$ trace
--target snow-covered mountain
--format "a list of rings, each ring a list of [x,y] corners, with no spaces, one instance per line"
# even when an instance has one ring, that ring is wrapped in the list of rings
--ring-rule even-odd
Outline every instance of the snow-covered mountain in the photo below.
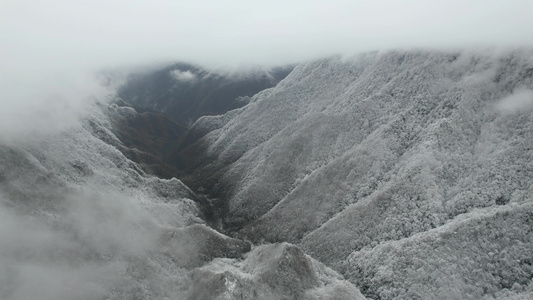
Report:
[[[224,230],[257,242],[287,241],[299,245],[306,253],[342,273],[366,295],[374,299],[524,299],[533,297],[533,196],[533,52],[529,50],[501,51],[491,50],[458,52],[404,51],[366,53],[352,58],[332,57],[300,65],[278,85],[255,95],[247,106],[220,116],[201,117],[190,130],[201,138],[179,154],[176,160],[192,174],[184,179],[194,189],[206,190],[222,200],[220,206]]]
[[[145,174],[138,164],[126,158],[120,151],[129,148],[113,133],[124,126],[117,127],[117,121],[128,115],[135,117],[138,113],[130,108],[117,106],[114,101],[103,100],[91,106],[79,122],[59,131],[36,135],[31,138],[0,144],[0,298],[8,300],[45,299],[208,299],[233,299],[240,295],[252,295],[258,299],[280,299],[287,295],[302,299],[321,299],[334,297],[364,299],[358,290],[334,271],[306,255],[295,246],[288,244],[263,245],[252,250],[249,242],[226,236],[207,226],[202,209],[202,199],[177,179],[161,179]],[[305,276],[306,280],[300,284],[300,276]],[[288,275],[279,279],[278,274]]]
[[[201,116],[187,132],[182,124],[189,121],[171,113],[171,107],[188,107],[192,121],[205,106],[176,101],[173,95],[187,94],[186,84],[198,84],[200,71],[188,65],[177,65],[143,78],[132,78],[128,99],[101,99],[86,108],[79,121],[18,139],[0,139],[0,299],[525,299],[533,297],[533,50],[454,52],[400,51],[366,53],[351,58],[331,57],[298,65],[286,78],[243,102],[248,104],[218,116]],[[229,87],[228,94],[237,97],[225,78],[215,91]],[[254,77],[235,80],[249,83]],[[168,178],[158,178],[142,170]]]
[[[274,86],[291,72],[294,66],[288,66],[269,68],[256,67],[252,68],[239,68],[232,71],[226,69],[216,70],[185,63],[177,63],[153,70],[133,72],[126,76],[120,76],[112,72],[103,74],[110,78],[119,77],[126,77],[123,83],[118,86],[116,94],[123,99],[115,102],[118,106],[134,108],[130,110],[121,110],[120,114],[109,115],[113,125],[112,130],[127,148],[118,147],[127,157],[137,162],[147,173],[165,178],[171,178],[179,175],[181,169],[175,161],[175,156],[191,138],[191,134],[184,136],[188,129],[200,116],[221,114],[246,105],[249,101],[250,97],[260,91]],[[118,81],[109,78],[109,82]]]

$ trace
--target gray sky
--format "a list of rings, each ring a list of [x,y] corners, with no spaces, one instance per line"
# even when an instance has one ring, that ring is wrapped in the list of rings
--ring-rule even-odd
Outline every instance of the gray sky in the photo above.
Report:
[[[206,64],[265,63],[281,63],[335,53],[349,53],[395,47],[439,47],[485,45],[520,45],[533,43],[533,1],[527,0],[445,0],[324,1],[318,0],[295,1],[285,0],[253,1],[233,0],[225,1],[197,0],[193,1],[163,0],[148,1],[124,0],[1,0],[2,48],[12,60],[10,64],[37,63],[48,66],[59,64],[63,67],[86,65],[92,66],[140,62],[149,60],[176,59],[194,60]]]
[[[292,1],[196,0],[192,1],[166,0],[0,0],[0,87],[1,93],[0,116],[5,118],[12,106],[20,110],[27,99],[34,99],[59,88],[70,91],[64,97],[69,97],[77,91],[91,88],[83,74],[102,68],[176,60],[190,61],[210,66],[232,66],[252,64],[279,64],[304,60],[334,54],[353,54],[364,51],[397,48],[423,47],[428,48],[449,48],[479,46],[529,46],[533,44],[533,0],[436,0],[330,1],[320,0]],[[1,127],[8,121],[0,121]]]

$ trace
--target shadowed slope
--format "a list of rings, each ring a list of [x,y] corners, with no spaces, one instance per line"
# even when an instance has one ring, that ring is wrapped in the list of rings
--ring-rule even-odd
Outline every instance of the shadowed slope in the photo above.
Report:
[[[246,96],[251,96],[263,90],[274,86],[291,72],[293,66],[276,68],[270,70],[256,69],[231,73],[209,71],[200,67],[184,63],[178,63],[154,72],[142,74],[132,74],[124,85],[119,89],[118,93],[121,98],[140,108],[144,108],[163,113],[182,126],[188,127],[203,115],[215,115],[224,113],[230,110],[244,106],[249,100]]]

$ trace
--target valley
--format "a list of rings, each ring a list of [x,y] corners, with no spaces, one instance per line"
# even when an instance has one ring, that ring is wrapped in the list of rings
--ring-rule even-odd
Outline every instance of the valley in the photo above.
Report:
[[[135,74],[109,98],[96,100],[77,125],[67,130],[21,142],[0,144],[0,236],[1,278],[0,299],[31,299],[43,294],[46,299],[477,299],[530,299],[533,295],[533,52],[528,48],[499,51],[395,51],[369,52],[350,57],[333,56],[285,67],[228,75],[181,63],[144,74]],[[67,279],[74,286],[83,285],[87,289],[71,290],[61,285]]]
[[[281,83],[254,96],[246,106],[219,116],[202,116],[189,130],[188,144],[180,146],[169,161],[182,170],[181,180],[195,190],[208,191],[217,229],[255,244],[283,242],[293,243],[315,258],[341,273],[367,296],[376,299],[416,298],[493,297],[523,292],[511,290],[516,275],[502,275],[499,270],[523,274],[520,285],[529,285],[532,272],[527,253],[531,246],[531,200],[532,174],[531,71],[533,67],[530,52],[518,50],[502,54],[496,53],[395,52],[369,53],[345,60],[334,57],[299,65]],[[421,276],[405,277],[401,288],[396,286],[395,272],[404,273],[413,263],[401,264],[407,252],[422,257],[424,252],[441,252],[438,240],[457,261],[448,261],[446,269],[438,267],[442,258],[439,254],[421,260],[419,268],[434,266],[437,280],[429,286]],[[487,270],[487,262],[474,253],[489,252],[495,247],[519,263]],[[376,255],[385,244],[397,249],[388,266],[391,273],[380,282],[381,263],[363,255]],[[512,101],[516,94],[526,96],[529,102],[516,110],[506,110],[503,103]],[[481,222],[496,223],[499,229],[485,231],[476,225]],[[450,273],[469,280],[460,284],[447,281]],[[491,276],[469,277],[472,269]],[[456,294],[447,294],[441,289],[453,286]],[[495,240],[486,236],[493,230],[500,233]],[[409,242],[416,238],[425,241],[418,246]],[[448,237],[453,228],[453,235],[463,232],[456,240]],[[515,217],[526,222],[514,225]],[[516,241],[507,240],[512,235]]]

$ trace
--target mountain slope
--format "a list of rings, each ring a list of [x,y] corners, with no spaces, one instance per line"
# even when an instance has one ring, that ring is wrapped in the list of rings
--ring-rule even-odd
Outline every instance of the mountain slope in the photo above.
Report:
[[[179,171],[167,163],[166,158],[186,131],[184,127],[179,125],[163,114],[149,111],[139,113],[127,103],[121,100],[115,100],[111,108],[107,110],[107,115],[112,125],[110,129],[122,143],[114,144],[125,156],[139,164],[144,171],[150,174],[155,175],[161,178],[173,178]]]
[[[186,63],[177,63],[164,68],[143,73],[131,73],[123,85],[118,88],[117,93],[123,99],[115,100],[118,108],[108,116],[113,123],[111,129],[124,145],[116,145],[128,158],[138,163],[147,173],[166,178],[177,176],[183,171],[183,165],[175,158],[177,153],[201,137],[192,130],[187,132],[188,127],[201,116],[221,114],[247,104],[251,96],[260,91],[274,86],[292,70],[292,66],[267,69],[258,68],[229,72],[216,72]]]
[[[128,148],[113,134],[125,114],[139,115],[130,108],[118,107],[109,100],[103,100],[89,108],[79,122],[61,131],[32,135],[8,144],[0,143],[0,298],[8,300],[31,299],[198,299],[197,293],[213,287],[212,277],[226,267],[228,275],[233,271],[232,266],[240,263],[251,249],[251,243],[224,235],[207,226],[201,209],[203,200],[176,178],[162,179],[146,175],[137,164],[125,157],[118,149]],[[257,278],[272,278],[278,269],[290,275],[309,265],[315,268],[307,272],[318,279],[296,290],[282,283],[293,282],[290,278],[262,285],[260,292],[280,298],[291,291],[296,298],[317,299],[329,299],[327,292],[332,289],[338,295],[360,295],[359,291],[337,273],[306,256],[294,245],[265,245],[281,255],[295,253],[298,260],[291,260],[280,269],[277,261],[288,262],[279,257],[262,256],[253,260],[253,265],[265,272]],[[231,282],[252,291],[247,277],[234,277]],[[212,259],[222,258],[227,266],[212,264]]]
[[[149,297],[153,298],[176,297],[187,294],[188,284],[185,254],[197,251],[180,246],[171,250],[160,247],[166,230],[181,228],[186,231],[189,225],[203,223],[192,192],[177,179],[163,180],[146,176],[135,163],[128,160],[111,144],[120,142],[109,130],[110,124],[99,107],[92,107],[80,124],[61,132],[35,137],[31,140],[13,145],[0,145],[0,211],[1,215],[0,252],[0,294],[2,299],[96,299]],[[169,264],[170,257],[176,258]]]
[[[233,109],[241,107],[247,103],[249,97],[262,90],[274,86],[291,72],[292,66],[282,67],[265,70],[258,68],[246,71],[228,72],[220,72],[210,71],[194,65],[183,63],[177,63],[154,72],[131,74],[125,84],[118,89],[118,93],[121,98],[132,104],[140,111],[146,109],[163,113],[182,126],[188,127],[201,116],[221,114]]]
[[[364,293],[381,300],[407,296],[395,290],[399,286],[423,285],[425,298],[446,298],[461,294],[463,298],[490,297],[512,286],[489,278],[483,265],[490,261],[475,258],[476,252],[488,250],[484,241],[482,245],[468,242],[473,233],[466,229],[471,222],[482,222],[474,212],[478,209],[492,211],[500,207],[526,228],[532,211],[533,161],[533,53],[529,50],[511,51],[463,52],[402,52],[368,53],[351,59],[331,58],[300,65],[278,86],[255,95],[247,106],[231,113],[232,117],[201,117],[192,128],[212,130],[188,149],[181,152],[181,160],[192,162],[188,167],[195,172],[182,179],[194,188],[203,188],[224,199],[225,229],[258,241],[288,241],[300,244],[307,253],[340,271],[357,284],[365,284]],[[438,229],[450,235],[452,228],[463,235],[451,241],[450,255],[458,259],[451,262],[459,271],[464,258],[482,271],[471,280],[456,285],[454,294],[439,294],[440,284],[452,284],[452,281],[421,282],[414,274],[407,276],[391,262],[388,276],[383,279],[373,278],[383,266],[378,258],[365,263],[358,259],[377,256],[388,243],[399,249],[418,246],[406,241],[418,234],[427,233],[420,248],[407,252],[395,251],[393,261],[407,259],[407,255],[419,255],[442,235],[429,233]],[[531,287],[532,270],[527,262],[517,267],[505,262],[524,260],[523,252],[500,242],[497,237],[505,234],[505,228],[495,227],[478,233],[510,254],[504,260],[491,261],[497,269],[512,273],[514,282]],[[514,235],[522,235],[519,248],[533,250],[532,232],[517,230]],[[428,263],[439,265],[439,254],[428,258]],[[510,220],[496,217],[495,222],[505,227]],[[393,280],[386,284],[382,280],[402,277],[401,284]],[[364,265],[364,275],[353,270]],[[192,158],[193,153],[203,153],[200,158]],[[468,218],[466,222],[458,222],[459,218]]]

